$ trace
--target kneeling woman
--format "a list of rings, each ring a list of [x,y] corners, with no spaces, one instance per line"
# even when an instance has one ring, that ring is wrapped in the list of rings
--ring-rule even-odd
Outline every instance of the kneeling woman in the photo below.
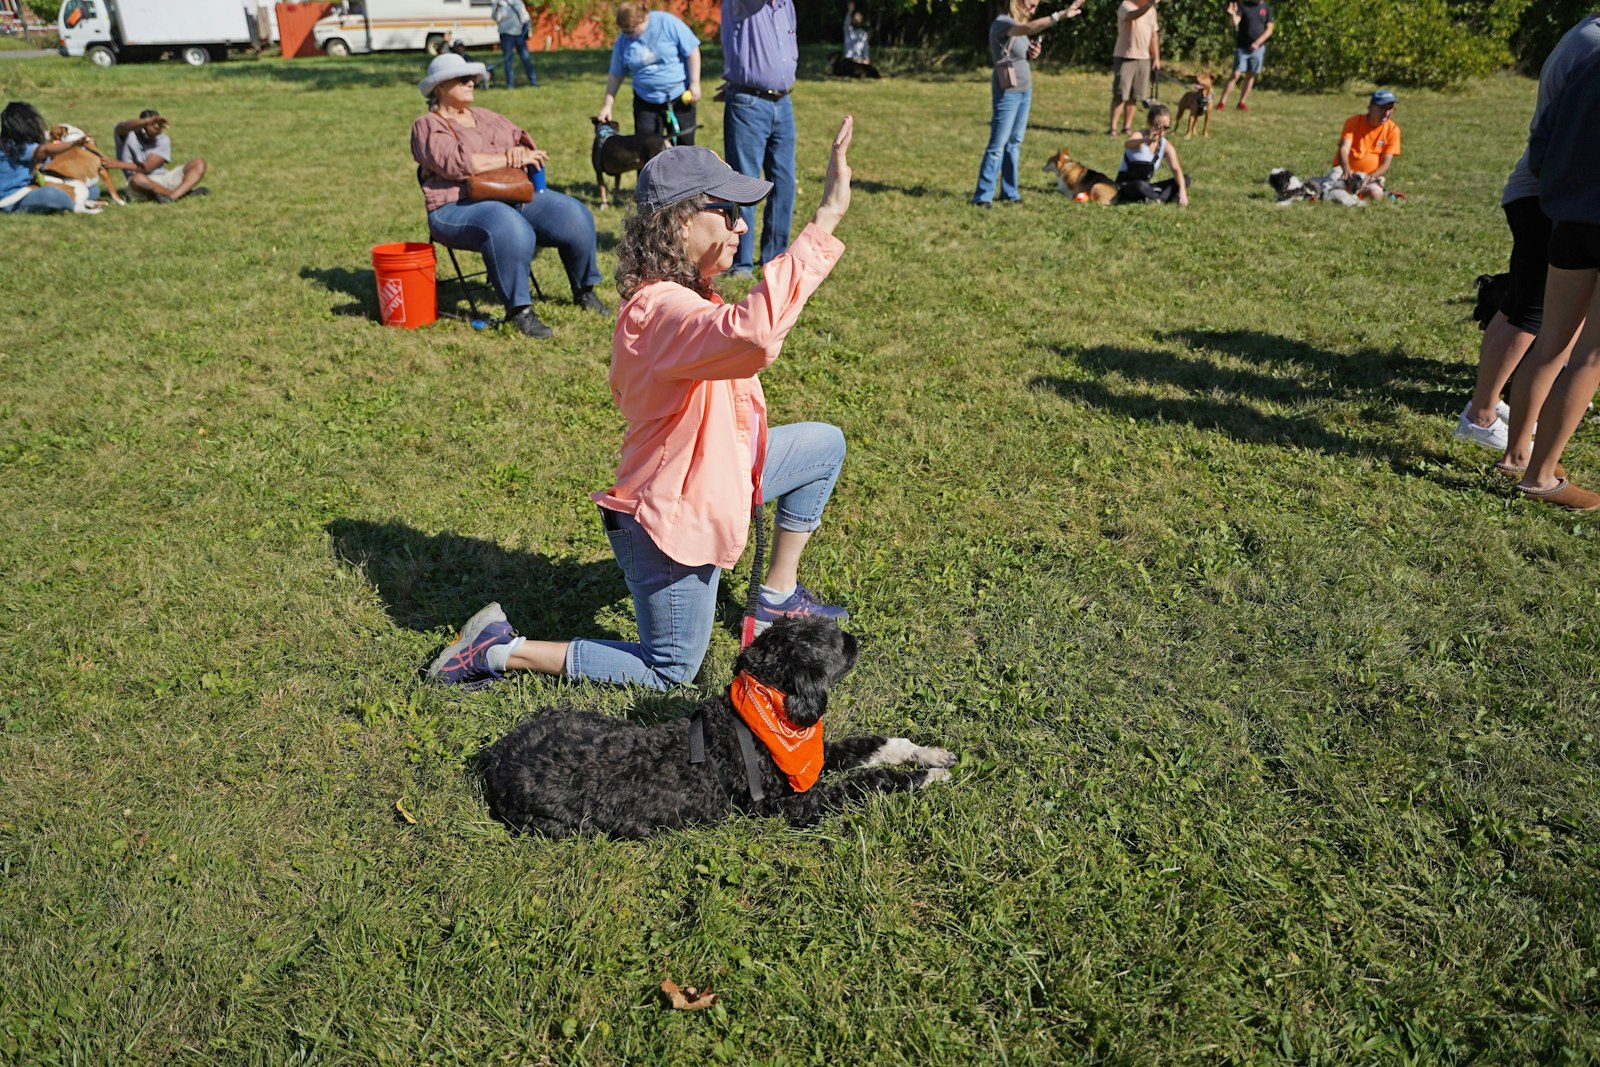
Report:
[[[1166,135],[1173,122],[1168,107],[1158,104],[1149,108],[1146,128],[1133,135],[1125,144],[1124,156],[1117,177],[1118,195],[1116,203],[1169,203],[1175,199],[1179,206],[1188,206],[1187,183],[1175,146],[1168,142]],[[1154,173],[1164,160],[1174,176],[1159,182],[1153,182]]]
[[[838,428],[821,422],[769,427],[759,373],[776,360],[806,301],[830,272],[845,247],[832,234],[851,200],[846,157],[853,123],[847,117],[832,145],[821,205],[788,251],[766,263],[763,279],[739,305],[724,304],[712,280],[730,266],[745,226],[739,208],[764,200],[772,184],[738,174],[705,147],[673,147],[652,159],[639,173],[636,213],[626,221],[619,245],[619,288],[625,300],[616,326],[609,384],[627,423],[615,485],[595,497],[609,541],[633,598],[640,637],[636,643],[604,640],[534,641],[517,636],[497,603],[479,611],[428,670],[436,682],[484,684],[517,669],[661,689],[694,679],[711,638],[720,572],[736,563],[745,548],[753,499],[777,503],[777,535],[756,612],[757,626],[785,616],[812,614],[845,619],[844,609],[819,603],[797,580],[799,559],[824,510],[842,466],[846,445]]]
[[[578,306],[605,316],[610,313],[593,290],[602,277],[597,266],[595,225],[591,211],[576,199],[551,191],[537,192],[529,203],[519,205],[493,200],[471,201],[465,193],[472,175],[507,167],[542,169],[547,159],[526,132],[493,111],[473,106],[476,87],[487,82],[487,67],[447,51],[431,61],[428,74],[418,86],[430,109],[412,125],[411,150],[418,163],[431,235],[446,246],[478,252],[484,257],[489,277],[505,305],[507,321],[528,336],[546,338],[552,331],[533,312],[529,278],[532,260],[540,243],[556,246]]]
[[[44,120],[32,105],[21,101],[8,102],[0,118],[0,213],[38,214],[70,212],[74,206],[73,196],[62,186],[35,186],[34,175],[39,166],[52,156],[68,150],[74,145],[50,140]]]

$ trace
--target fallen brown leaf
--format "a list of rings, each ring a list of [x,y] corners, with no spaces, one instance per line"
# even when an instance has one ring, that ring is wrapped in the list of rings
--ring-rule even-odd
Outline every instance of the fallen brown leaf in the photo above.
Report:
[[[661,983],[661,988],[668,998],[672,1008],[676,1010],[695,1011],[709,1007],[717,1001],[717,995],[708,988],[702,991],[691,985],[680,987],[668,978]]]

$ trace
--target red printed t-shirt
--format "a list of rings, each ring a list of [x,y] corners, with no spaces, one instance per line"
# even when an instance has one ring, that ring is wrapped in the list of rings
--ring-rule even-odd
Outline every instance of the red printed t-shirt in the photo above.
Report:
[[[1344,125],[1341,135],[1341,144],[1348,142],[1351,146],[1349,152],[1350,166],[1353,171],[1370,174],[1380,166],[1384,155],[1399,155],[1401,151],[1401,129],[1392,119],[1387,119],[1375,126],[1370,123],[1366,113],[1351,116]],[[1338,166],[1340,162],[1337,150],[1333,162]]]
[[[682,565],[732,567],[742,554],[748,535],[755,472],[764,462],[767,426],[765,397],[757,374],[776,360],[807,299],[828,275],[845,248],[842,241],[809,223],[786,252],[763,266],[763,280],[736,306],[710,300],[683,286],[665,281],[642,286],[618,311],[610,376],[613,398],[627,422],[614,487],[592,497],[601,507],[632,515],[663,553]]]

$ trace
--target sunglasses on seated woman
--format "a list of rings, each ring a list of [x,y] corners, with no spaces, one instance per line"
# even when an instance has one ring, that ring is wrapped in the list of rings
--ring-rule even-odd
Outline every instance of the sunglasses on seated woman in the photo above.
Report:
[[[715,212],[721,214],[727,227],[730,231],[734,230],[739,222],[742,205],[735,204],[727,201],[708,201],[700,206],[701,211]]]

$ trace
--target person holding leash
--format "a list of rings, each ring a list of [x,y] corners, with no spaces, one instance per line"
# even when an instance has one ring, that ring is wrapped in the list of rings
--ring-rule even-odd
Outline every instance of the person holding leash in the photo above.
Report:
[[[649,11],[640,0],[629,0],[617,6],[616,17],[619,33],[612,52],[607,84],[598,117],[601,122],[612,122],[614,99],[624,77],[631,78],[633,86],[633,121],[635,134],[659,134],[679,145],[695,144],[696,106],[702,92],[700,41],[682,20],[666,11]]]
[[[638,640],[531,641],[515,633],[498,603],[479,610],[429,668],[429,679],[441,684],[487,685],[515,669],[663,690],[696,677],[716,621],[716,595],[721,572],[737,563],[745,547],[753,505],[777,501],[777,534],[754,616],[758,629],[784,616],[819,615],[844,621],[846,610],[821,603],[797,581],[801,553],[819,524],[846,455],[841,430],[820,422],[769,427],[760,373],[777,359],[807,300],[828,276],[845,247],[833,234],[850,204],[849,148],[854,122],[846,116],[832,144],[820,206],[789,249],[766,263],[763,278],[737,306],[724,303],[713,280],[729,266],[748,227],[740,211],[771,194],[772,183],[739,174],[705,147],[670,147],[641,168],[634,212],[625,222],[619,244],[618,288],[625,301],[618,313],[610,375],[611,392],[626,421],[615,483],[594,495],[608,539],[632,596],[638,625]]]
[[[1001,200],[1010,203],[1021,202],[1019,185],[1020,149],[1027,126],[1031,102],[1031,61],[1039,56],[1042,46],[1030,36],[1080,14],[1085,0],[1075,0],[1066,8],[1035,19],[1040,0],[1010,0],[1007,14],[996,17],[989,28],[989,48],[994,67],[991,78],[991,134],[981,160],[976,186],[971,202],[976,208],[991,208],[999,181]]]

